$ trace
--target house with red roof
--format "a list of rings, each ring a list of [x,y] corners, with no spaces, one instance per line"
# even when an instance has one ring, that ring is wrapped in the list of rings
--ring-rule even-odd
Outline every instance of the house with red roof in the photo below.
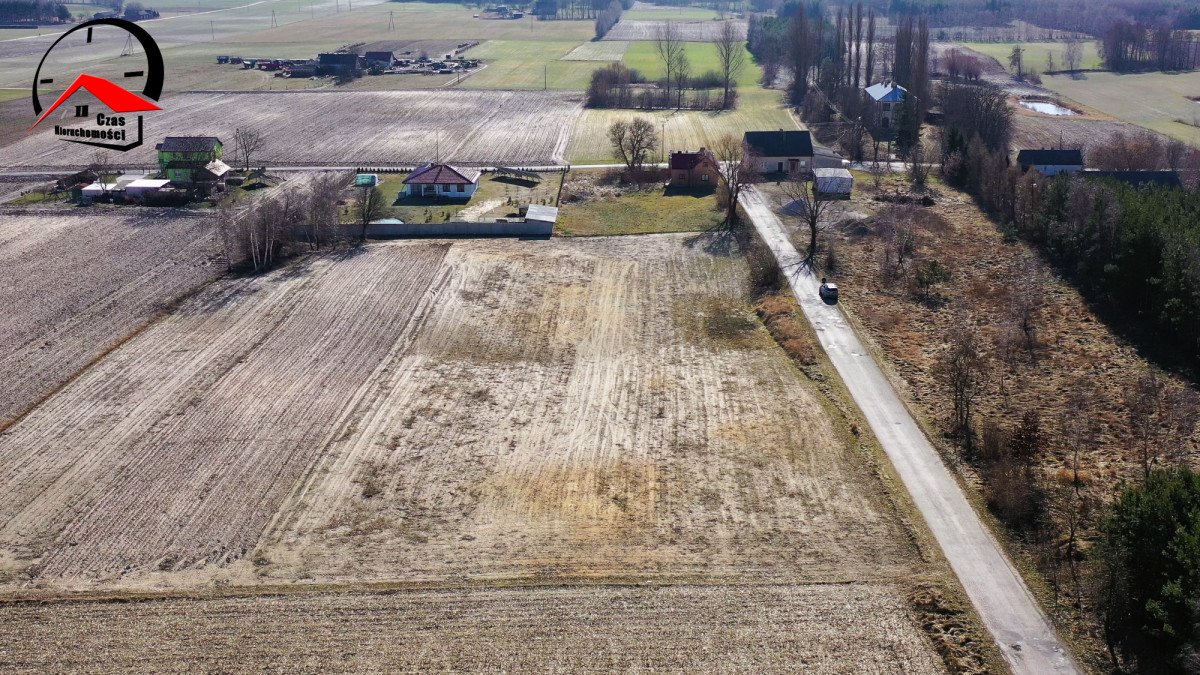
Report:
[[[476,191],[481,174],[479,170],[458,168],[447,164],[434,163],[418,167],[402,182],[405,186],[405,197],[441,197],[468,200]]]
[[[698,152],[672,152],[670,156],[669,168],[670,174],[670,185],[675,187],[696,188],[715,188],[720,178],[718,161],[713,153],[705,148],[701,148]]]

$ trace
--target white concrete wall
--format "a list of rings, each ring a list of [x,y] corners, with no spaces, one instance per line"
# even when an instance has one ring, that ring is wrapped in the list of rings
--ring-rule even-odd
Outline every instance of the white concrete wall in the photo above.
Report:
[[[524,222],[473,222],[453,221],[434,223],[372,224],[368,230],[368,236],[381,238],[432,237],[457,236],[551,236],[553,229],[553,223],[544,221],[529,220]]]

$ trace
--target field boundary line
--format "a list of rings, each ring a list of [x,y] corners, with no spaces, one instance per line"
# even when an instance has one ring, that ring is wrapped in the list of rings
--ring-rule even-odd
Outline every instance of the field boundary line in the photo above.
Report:
[[[886,579],[780,580],[775,581],[745,580],[741,577],[718,579],[682,575],[650,579],[643,577],[558,578],[542,580],[513,578],[503,579],[478,579],[462,581],[384,581],[285,583],[266,585],[213,586],[203,589],[141,590],[125,592],[110,590],[88,591],[67,591],[0,595],[0,611],[6,608],[29,605],[59,605],[93,603],[117,604],[184,600],[203,601],[231,599],[281,598],[320,595],[391,595],[420,592],[487,591],[492,590],[560,588],[648,588],[685,587],[737,587],[742,588],[856,586],[905,588],[911,580],[907,577],[894,577]]]
[[[227,273],[222,273],[179,296],[165,303],[136,328],[96,355],[60,384],[33,402],[7,422],[0,421],[0,434],[4,433],[18,423],[51,398],[79,379],[84,374],[101,361],[149,328],[174,312],[183,304],[211,285],[224,278]]]

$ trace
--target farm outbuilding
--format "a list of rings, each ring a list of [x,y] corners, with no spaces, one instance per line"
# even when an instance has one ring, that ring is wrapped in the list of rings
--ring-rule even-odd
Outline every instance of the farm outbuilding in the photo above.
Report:
[[[1075,173],[1082,170],[1084,162],[1081,151],[1077,149],[1024,149],[1018,152],[1017,160],[1023,172],[1033,168],[1043,175],[1048,176],[1054,176],[1060,173]]]
[[[132,181],[125,186],[125,193],[127,198],[139,198],[145,196],[146,194],[156,192],[169,185],[171,181],[166,179],[150,179],[143,178]]]
[[[813,170],[818,196],[827,199],[850,199],[854,179],[848,170],[841,168],[818,168]]]

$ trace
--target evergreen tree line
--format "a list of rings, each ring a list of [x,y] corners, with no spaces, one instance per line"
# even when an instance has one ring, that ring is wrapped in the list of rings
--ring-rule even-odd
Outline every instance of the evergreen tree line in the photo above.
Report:
[[[600,12],[595,21],[595,35],[596,39],[601,39],[620,21],[622,13],[628,7],[620,0],[611,0],[607,8]],[[633,0],[623,0],[631,6]]]
[[[995,218],[1031,242],[1096,305],[1116,320],[1118,327],[1165,361],[1200,374],[1200,190],[1140,187],[1066,174],[1049,179],[1034,171],[1024,173],[1008,161],[1012,114],[999,87],[977,83],[944,84],[938,99],[945,114],[942,142],[942,173],[947,182],[972,193]],[[1184,167],[1198,164],[1197,152],[1166,143],[1146,152]],[[1098,158],[1115,155],[1100,147],[1088,153]],[[1128,141],[1118,140],[1122,147],[1129,147]]]
[[[601,14],[608,10],[611,0],[536,0],[533,6],[532,13],[540,20],[558,19],[567,20],[591,20],[598,19]],[[622,6],[627,9],[632,6],[634,0],[620,0]]]
[[[629,68],[620,62],[615,62],[593,72],[585,98],[586,107],[595,108],[670,109],[720,110],[724,105],[723,90],[724,79],[717,71],[709,71],[698,76],[688,77],[682,88],[672,92],[667,88],[665,78],[653,83],[635,69]],[[737,98],[736,81],[730,81],[731,93],[729,107],[735,107]]]
[[[71,19],[71,14],[68,8],[62,2],[49,2],[45,0],[0,0],[0,22],[18,23],[25,22],[50,21],[55,19],[64,20]]]
[[[1129,72],[1143,70],[1177,71],[1195,69],[1200,61],[1200,44],[1192,33],[1186,30],[1173,30],[1162,24],[1155,26],[1121,18],[1113,22],[1106,28],[1099,43],[1101,53],[1108,68],[1117,72]]]

